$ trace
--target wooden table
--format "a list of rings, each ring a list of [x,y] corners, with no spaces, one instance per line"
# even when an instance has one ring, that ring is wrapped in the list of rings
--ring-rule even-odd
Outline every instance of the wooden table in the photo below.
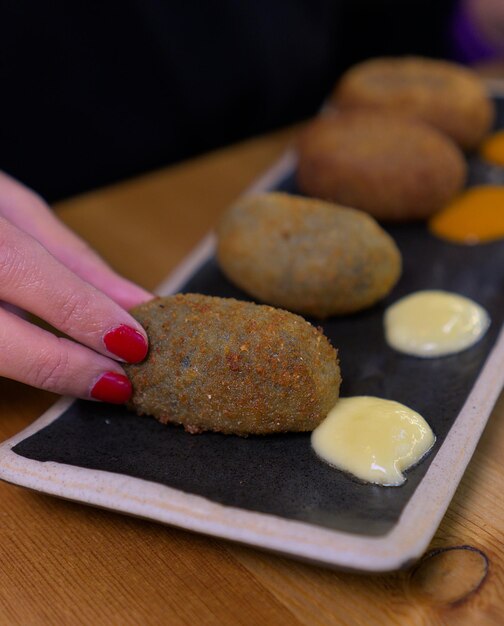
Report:
[[[112,624],[223,625],[414,624],[504,624],[504,541],[504,395],[500,398],[463,481],[433,541],[431,549],[471,546],[477,550],[450,550],[435,554],[410,571],[378,576],[335,572],[222,541],[60,500],[6,484],[0,483],[0,625],[23,624]],[[222,210],[280,155],[297,131],[291,128],[169,168],[63,202],[55,207],[62,219],[83,236],[121,273],[152,290],[213,226]],[[0,438],[4,440],[29,424],[57,398],[3,379],[0,383]]]

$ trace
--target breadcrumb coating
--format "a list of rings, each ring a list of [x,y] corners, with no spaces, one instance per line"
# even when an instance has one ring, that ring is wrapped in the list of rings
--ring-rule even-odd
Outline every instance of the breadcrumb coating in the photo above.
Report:
[[[271,305],[319,318],[349,313],[369,307],[388,294],[397,281],[401,272],[401,256],[392,238],[366,213],[319,200],[279,193],[265,193],[240,199],[223,216],[218,229],[217,257],[222,270],[230,280],[255,298]]]
[[[194,433],[210,430],[228,434],[248,435],[295,431],[311,431],[323,420],[338,398],[341,379],[336,351],[322,332],[297,315],[271,307],[230,299],[193,294],[179,294],[152,300],[133,309],[132,314],[145,328],[149,337],[150,347],[146,360],[139,364],[126,364],[125,368],[133,386],[133,395],[128,406],[138,413],[152,415],[162,422],[182,424],[187,431]]]

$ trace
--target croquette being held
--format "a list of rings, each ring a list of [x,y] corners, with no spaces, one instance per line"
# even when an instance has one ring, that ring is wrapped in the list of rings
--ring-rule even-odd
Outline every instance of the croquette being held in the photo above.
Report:
[[[133,386],[133,394],[129,407],[141,414],[154,415],[160,422],[181,424],[190,432],[214,431],[242,435],[297,431],[311,431],[323,420],[338,398],[341,380],[336,351],[325,336],[301,317],[279,309],[236,300],[194,294],[177,295],[152,300],[133,309],[132,314],[145,328],[149,337],[150,351],[145,361],[139,364],[124,364]]]

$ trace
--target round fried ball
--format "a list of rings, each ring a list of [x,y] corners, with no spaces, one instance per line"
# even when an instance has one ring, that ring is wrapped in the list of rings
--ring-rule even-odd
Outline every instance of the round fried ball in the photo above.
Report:
[[[319,200],[311,199],[280,193],[267,193],[240,199],[223,217],[218,228],[217,258],[222,270],[231,281],[255,298],[272,305],[320,318],[353,312],[370,306],[385,296],[398,280],[401,269],[401,256],[393,240],[370,216],[360,211]]]
[[[297,315],[270,307],[236,300],[192,294],[181,294],[152,300],[133,309],[132,314],[146,328],[150,345],[148,356],[141,364],[124,364],[133,386],[133,395],[128,406],[141,414],[154,415],[160,422],[182,424],[188,432],[215,431],[241,435],[313,430],[325,417],[338,398],[341,379],[336,351],[322,333]]]
[[[495,115],[494,106],[487,94],[484,84],[478,75],[469,69],[451,62],[418,57],[400,57],[398,58],[375,58],[354,66],[345,73],[336,87],[331,99],[337,106],[343,108],[359,106],[385,109],[397,114],[417,117],[434,126],[448,135],[465,150],[474,149],[490,129]]]
[[[440,209],[454,197],[464,185],[467,167],[461,150],[446,136],[419,120],[397,117],[391,114],[373,110],[350,110],[318,117],[306,127],[299,140],[297,179],[300,189],[308,195],[330,200],[368,212],[378,219],[401,221],[427,218]]]

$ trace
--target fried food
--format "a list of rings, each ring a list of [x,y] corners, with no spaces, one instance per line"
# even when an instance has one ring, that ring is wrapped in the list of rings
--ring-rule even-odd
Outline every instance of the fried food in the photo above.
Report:
[[[449,138],[421,121],[395,116],[390,113],[374,110],[351,110],[321,116],[307,126],[301,136],[298,147],[299,159],[297,173],[298,186],[308,195],[330,200],[368,212],[377,219],[403,221],[426,218],[440,209],[460,191],[465,181],[467,167],[462,152]]]
[[[228,434],[248,435],[293,431],[311,431],[323,420],[338,398],[341,379],[336,351],[322,333],[297,315],[270,307],[236,300],[192,294],[180,294],[152,300],[133,309],[132,314],[146,329],[150,343],[150,351],[144,363],[124,365],[133,386],[133,395],[129,406],[140,414],[151,414],[163,423],[182,424],[187,431],[194,433],[210,430]]]
[[[370,107],[388,110],[395,114],[413,116],[425,121],[447,134],[466,151],[475,148],[490,129],[495,115],[494,106],[487,94],[483,82],[476,73],[465,67],[450,62],[419,57],[403,57],[401,58],[375,58],[354,66],[345,73],[336,87],[331,99],[339,108],[357,107]]]
[[[280,193],[266,193],[241,199],[226,212],[218,227],[217,257],[221,268],[229,279],[253,297],[272,305],[320,318],[357,311],[370,306],[385,296],[398,280],[401,269],[401,256],[393,240],[371,217],[362,212],[323,201]]]

